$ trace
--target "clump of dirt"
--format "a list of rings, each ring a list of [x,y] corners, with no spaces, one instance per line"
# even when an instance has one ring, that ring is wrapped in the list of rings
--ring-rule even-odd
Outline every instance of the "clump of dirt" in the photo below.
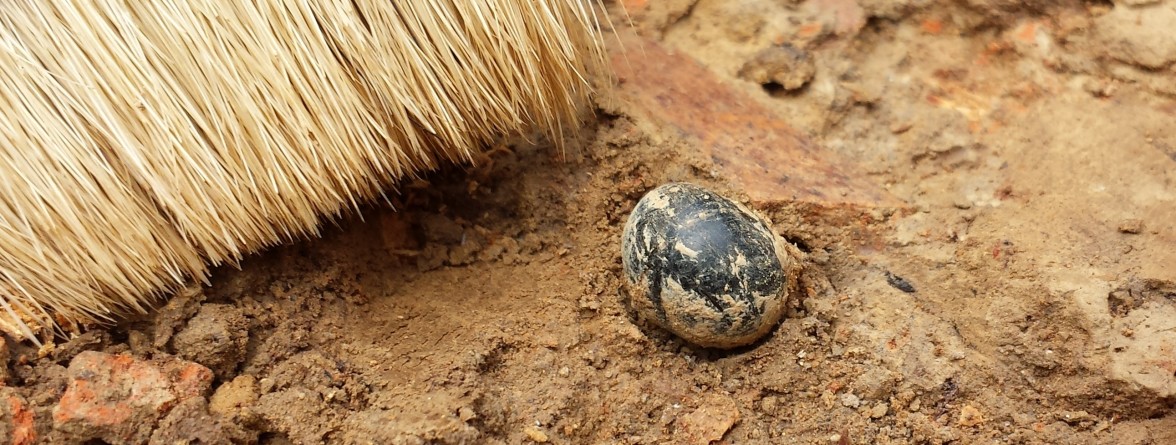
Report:
[[[209,287],[184,291],[150,316],[91,331],[42,354],[26,344],[0,347],[0,416],[5,443],[79,443],[99,437],[86,431],[134,431],[136,441],[100,436],[113,444],[200,438],[205,443],[911,443],[1176,443],[1176,274],[1176,136],[1169,128],[1176,110],[1176,42],[1170,38],[1176,2],[852,1],[697,0],[657,2],[625,1],[626,16],[610,3],[613,20],[694,58],[828,152],[851,160],[903,208],[825,201],[782,200],[749,204],[771,217],[775,230],[807,253],[815,280],[783,322],[762,343],[728,352],[696,348],[658,329],[637,324],[621,301],[620,234],[627,215],[644,192],[670,181],[690,181],[738,198],[743,193],[694,142],[643,117],[611,92],[598,99],[598,119],[565,152],[515,141],[489,150],[478,167],[448,169],[404,186],[387,207],[375,206],[315,239],[281,247],[215,274]],[[102,353],[171,383],[170,368],[213,377],[174,402],[141,404],[122,428],[89,428],[109,419],[104,412],[77,410],[65,429],[59,405],[86,375],[77,365]]]
[[[248,338],[248,320],[240,309],[226,304],[208,304],[201,307],[194,317],[190,319],[184,329],[172,338],[172,347],[180,357],[199,363],[210,368],[218,378],[224,379],[234,375],[236,368],[244,359]]]

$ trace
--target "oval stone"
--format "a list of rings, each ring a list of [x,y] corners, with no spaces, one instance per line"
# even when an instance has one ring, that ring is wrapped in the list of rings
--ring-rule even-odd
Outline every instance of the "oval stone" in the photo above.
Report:
[[[779,237],[772,231],[765,219],[738,203],[707,189],[687,183],[670,183],[652,190],[639,201],[627,220],[622,237],[622,260],[630,304],[639,316],[694,344],[705,347],[730,348],[753,343],[772,329],[782,316],[788,296],[788,276],[786,268],[791,260]]]

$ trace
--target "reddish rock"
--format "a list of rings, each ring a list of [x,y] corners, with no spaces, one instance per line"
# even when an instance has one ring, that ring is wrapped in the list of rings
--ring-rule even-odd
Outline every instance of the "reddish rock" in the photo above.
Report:
[[[730,86],[700,62],[680,52],[676,52],[653,40],[622,33],[624,49],[613,54],[612,67],[621,82],[617,94],[637,109],[637,113],[681,134],[703,159],[712,159],[724,178],[729,179],[734,187],[745,192],[753,203],[769,206],[773,204],[799,202],[829,207],[860,206],[867,208],[901,208],[905,205],[862,172],[856,163],[822,147],[750,96]]]
[[[677,427],[673,443],[684,445],[707,444],[721,440],[726,433],[739,421],[740,416],[736,402],[730,397],[718,394],[706,396],[696,410],[678,419],[676,423]]]
[[[0,387],[0,440],[0,444],[7,445],[31,445],[37,442],[34,426],[34,414],[31,407],[27,403],[14,389],[6,387]]]
[[[100,439],[112,444],[142,443],[147,441],[156,425],[175,406],[188,399],[205,396],[209,390],[213,375],[210,369],[198,364],[174,358],[150,360],[139,360],[127,354],[115,355],[91,351],[80,354],[72,360],[67,370],[69,381],[66,391],[53,411],[53,420],[55,428],[85,437]]]

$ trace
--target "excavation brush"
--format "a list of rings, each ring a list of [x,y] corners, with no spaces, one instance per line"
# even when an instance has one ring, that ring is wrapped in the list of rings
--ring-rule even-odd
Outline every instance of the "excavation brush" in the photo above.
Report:
[[[114,321],[128,313],[148,311],[153,303],[184,286],[206,281],[210,269],[274,245],[317,234],[321,224],[392,192],[398,183],[448,163],[469,162],[486,145],[510,135],[544,133],[557,142],[578,121],[604,58],[596,10],[584,0],[328,0],[284,1],[168,0],[71,2],[32,0],[7,3],[0,12],[0,241],[0,328],[12,336],[39,342],[89,323]]]

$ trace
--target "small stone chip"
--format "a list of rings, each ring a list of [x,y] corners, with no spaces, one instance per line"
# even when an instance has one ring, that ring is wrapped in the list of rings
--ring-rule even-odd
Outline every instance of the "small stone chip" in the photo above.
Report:
[[[257,402],[258,396],[256,387],[257,383],[255,377],[248,375],[240,375],[218,387],[211,397],[209,403],[209,411],[217,415],[230,416],[247,407]]]
[[[1139,219],[1126,219],[1119,224],[1118,229],[1119,232],[1127,234],[1140,234],[1143,230],[1143,221]]]
[[[779,399],[774,396],[765,396],[761,401],[761,410],[768,413],[772,413],[775,412],[779,405]]]
[[[775,84],[787,91],[797,90],[808,84],[814,77],[816,73],[816,66],[812,57],[805,50],[786,44],[766,48],[760,51],[739,70],[738,76],[746,80],[765,85]]]
[[[985,420],[979,410],[970,405],[966,405],[961,409],[958,424],[964,427],[973,427],[982,424]]]
[[[920,411],[921,407],[921,400],[917,398],[916,398],[912,400],[908,406],[908,411],[912,412],[916,412]]]
[[[907,293],[912,293],[916,292],[916,288],[908,281],[904,278],[896,275],[886,270],[885,275],[888,284],[901,291]]]
[[[549,439],[548,435],[544,432],[536,427],[528,426],[524,431],[528,438],[532,441],[538,443],[547,443]]]
[[[677,420],[677,426],[683,443],[693,443],[706,444],[720,440],[734,425],[740,418],[738,409],[733,399],[724,396],[714,395],[705,399],[699,408]]]
[[[884,417],[888,412],[888,405],[884,403],[879,403],[871,409],[869,414],[870,418],[876,419]]]
[[[1064,411],[1055,413],[1055,417],[1059,420],[1071,425],[1077,425],[1086,422],[1094,423],[1098,420],[1097,418],[1086,411]]]

